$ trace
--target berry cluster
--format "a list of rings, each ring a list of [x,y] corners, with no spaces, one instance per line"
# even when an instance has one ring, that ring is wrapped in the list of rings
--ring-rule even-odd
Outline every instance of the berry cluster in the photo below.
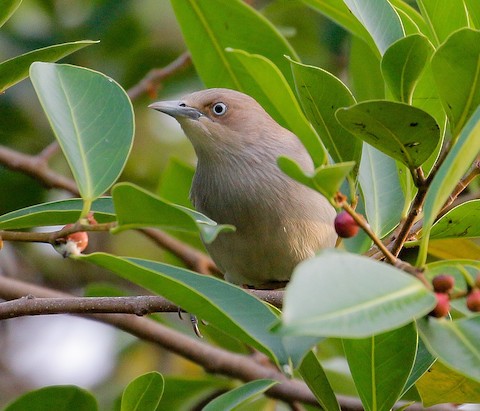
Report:
[[[432,281],[433,288],[437,300],[437,304],[430,314],[430,315],[438,318],[446,316],[450,309],[450,304],[451,292],[455,284],[455,280],[453,276],[444,274],[441,274],[434,277]],[[469,310],[475,312],[480,312],[480,274],[478,274],[474,286],[469,288],[466,300],[466,305]]]

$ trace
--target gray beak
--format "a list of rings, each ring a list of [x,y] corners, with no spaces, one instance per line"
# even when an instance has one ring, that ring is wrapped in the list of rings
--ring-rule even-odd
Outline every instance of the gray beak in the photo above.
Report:
[[[169,115],[175,118],[183,117],[188,118],[196,120],[205,114],[195,108],[187,106],[184,102],[180,101],[160,101],[150,104],[148,107],[161,112]]]

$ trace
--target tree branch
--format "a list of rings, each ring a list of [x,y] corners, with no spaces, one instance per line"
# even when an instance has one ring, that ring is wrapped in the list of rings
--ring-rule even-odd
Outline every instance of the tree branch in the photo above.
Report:
[[[55,172],[49,168],[45,157],[45,150],[36,156],[24,154],[6,147],[4,146],[0,146],[0,163],[12,170],[21,172],[35,179],[48,188],[53,188],[62,189],[78,196],[79,192],[77,187],[74,181]],[[46,148],[52,148],[52,144]]]
[[[138,316],[143,316],[149,314],[163,312],[177,312],[179,307],[161,296],[152,296],[148,295],[140,296],[116,297],[77,297],[69,296],[68,298],[58,297],[42,297],[38,298],[31,294],[5,302],[0,303],[0,320],[26,316],[61,314],[134,314]],[[284,291],[274,290],[270,291],[258,290],[248,290],[248,292],[256,297],[273,305],[278,308],[282,307]],[[5,277],[0,280],[2,287],[6,283],[10,282],[10,286],[14,285],[9,278]],[[5,296],[5,289],[0,294]]]
[[[139,82],[128,90],[127,93],[131,100],[135,100],[145,93],[154,98],[157,89],[160,85],[162,81],[183,69],[187,67],[191,64],[191,57],[189,52],[185,52],[176,59],[163,68],[150,70],[145,77]]]

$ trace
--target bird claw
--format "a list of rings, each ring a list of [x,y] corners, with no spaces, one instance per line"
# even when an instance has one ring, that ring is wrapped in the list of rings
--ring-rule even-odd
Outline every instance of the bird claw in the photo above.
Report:
[[[199,338],[203,338],[203,336],[200,331],[198,326],[199,322],[196,316],[192,314],[189,314],[193,330],[197,336]],[[183,320],[182,313],[183,310],[179,307],[178,310],[178,314],[179,318]],[[202,324],[207,324],[203,321],[202,319]]]

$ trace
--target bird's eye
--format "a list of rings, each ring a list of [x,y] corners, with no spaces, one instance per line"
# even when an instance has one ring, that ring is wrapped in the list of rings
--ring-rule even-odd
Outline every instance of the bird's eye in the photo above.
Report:
[[[223,116],[227,111],[227,107],[224,103],[220,102],[213,104],[212,109],[213,113],[217,116]]]

